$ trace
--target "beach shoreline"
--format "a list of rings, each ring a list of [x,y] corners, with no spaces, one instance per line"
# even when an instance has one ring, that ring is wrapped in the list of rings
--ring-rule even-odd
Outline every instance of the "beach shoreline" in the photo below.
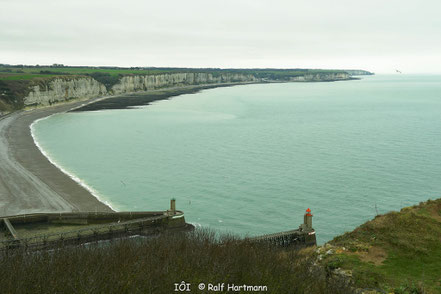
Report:
[[[66,170],[62,165],[58,163],[52,158],[50,156],[41,146],[37,139],[36,135],[34,133],[34,125],[40,121],[50,118],[53,114],[54,115],[59,113],[55,113],[48,116],[40,118],[31,123],[30,127],[31,135],[33,139],[34,143],[42,154],[49,160],[49,162],[61,171],[66,175],[77,183],[84,188],[93,196],[100,202],[104,203],[107,206],[113,211],[117,211],[111,204],[103,199],[96,190],[89,186],[82,180],[75,175]],[[94,211],[97,211],[96,207]]]
[[[101,202],[88,191],[51,163],[49,159],[41,153],[32,136],[30,126],[35,121],[53,114],[67,111],[84,103],[84,101],[77,101],[72,103],[67,103],[50,107],[12,113],[0,120],[0,216],[5,216],[41,212],[101,211],[113,211],[110,207]]]
[[[41,148],[33,136],[31,127],[34,122],[48,117],[54,114],[72,111],[80,111],[90,105],[101,102],[110,101],[114,104],[128,99],[126,94],[116,96],[107,96],[61,103],[47,107],[36,108],[31,110],[17,111],[4,116],[0,117],[0,217],[14,215],[40,212],[113,211],[112,207],[101,200],[93,190],[54,162]],[[229,84],[220,84],[167,88],[129,95],[136,95],[139,103],[139,97],[146,97],[145,103],[135,104],[125,107],[111,107],[119,109],[140,105],[147,105],[154,101],[167,99],[184,94],[196,93],[204,89],[247,84],[251,83],[233,83]],[[108,108],[99,106],[99,109],[110,109]]]

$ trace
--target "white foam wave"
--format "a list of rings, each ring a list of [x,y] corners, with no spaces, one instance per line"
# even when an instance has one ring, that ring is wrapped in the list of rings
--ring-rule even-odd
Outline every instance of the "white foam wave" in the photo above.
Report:
[[[31,135],[35,144],[39,150],[49,161],[52,164],[65,174],[68,176],[77,183],[88,191],[99,201],[110,207],[110,208],[115,211],[119,211],[113,207],[108,201],[102,199],[102,198],[96,190],[89,186],[82,180],[78,177],[72,173],[68,171],[58,163],[52,158],[50,157],[49,153],[44,150],[39,143],[35,134],[35,124],[50,117],[55,114],[52,114],[52,115],[42,118],[36,120],[30,125]]]
[[[202,228],[202,224],[194,222],[188,222],[196,228]]]

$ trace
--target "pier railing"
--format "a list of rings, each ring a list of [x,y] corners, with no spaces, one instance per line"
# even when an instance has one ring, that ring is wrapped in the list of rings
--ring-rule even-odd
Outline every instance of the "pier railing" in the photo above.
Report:
[[[283,247],[298,246],[309,246],[316,245],[316,240],[315,231],[302,231],[298,229],[294,230],[276,233],[253,237],[248,238],[246,239],[252,242],[265,243],[269,244]]]
[[[109,237],[116,236],[129,235],[158,227],[163,223],[161,222],[171,216],[167,214],[162,215],[135,219],[127,221],[117,222],[101,225],[89,225],[85,228],[47,234],[41,234],[30,237],[21,238],[17,236],[13,239],[0,241],[0,250],[10,249],[19,247],[30,248],[43,248],[66,242],[74,242],[82,243],[91,240],[104,239],[105,236]]]

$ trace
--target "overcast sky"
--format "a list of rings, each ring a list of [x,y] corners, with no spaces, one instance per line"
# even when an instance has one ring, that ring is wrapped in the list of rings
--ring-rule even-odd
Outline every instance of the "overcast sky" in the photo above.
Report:
[[[71,65],[149,66],[246,68],[261,67],[288,68],[359,68],[381,73],[393,72],[396,68],[406,73],[441,73],[441,0],[400,1],[386,0],[367,0],[363,1],[329,0],[288,1],[278,0],[177,0],[126,0],[122,1],[110,0],[103,1],[87,0],[0,0],[0,63],[21,64],[44,64],[61,63]]]

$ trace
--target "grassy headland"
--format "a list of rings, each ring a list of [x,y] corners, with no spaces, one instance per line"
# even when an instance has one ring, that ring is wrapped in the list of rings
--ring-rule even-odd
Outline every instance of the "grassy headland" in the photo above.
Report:
[[[328,268],[339,268],[351,270],[355,286],[377,288],[396,293],[441,293],[441,199],[427,201],[415,206],[404,208],[399,212],[392,212],[378,216],[355,229],[351,232],[335,238],[329,243],[336,247],[331,249],[337,254],[326,255],[324,262]]]

